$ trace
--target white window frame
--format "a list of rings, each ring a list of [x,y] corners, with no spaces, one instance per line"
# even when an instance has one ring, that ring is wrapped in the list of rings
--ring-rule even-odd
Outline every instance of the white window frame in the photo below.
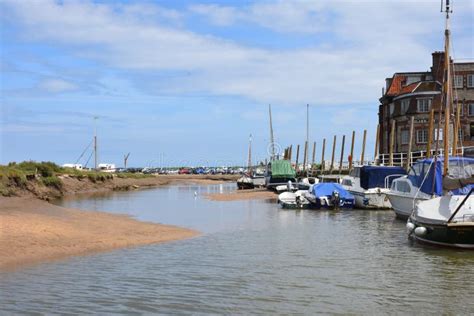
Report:
[[[408,144],[409,142],[409,130],[401,130],[401,144],[404,145]]]
[[[474,74],[468,74],[467,77],[467,87],[470,88],[474,88]]]
[[[402,99],[400,105],[401,103],[401,114],[406,114],[409,108],[410,100],[411,99]]]
[[[428,130],[426,129],[421,129],[416,131],[416,140],[417,144],[426,144],[428,141]]]
[[[440,128],[439,131],[439,140],[442,141],[443,139],[443,128]],[[435,128],[433,132],[434,132],[433,139],[435,141],[437,141],[437,130],[439,129]]]
[[[455,75],[454,78],[454,88],[463,88],[463,75]]]
[[[468,103],[468,116],[474,116],[474,103],[470,103],[469,105]]]
[[[418,98],[417,101],[417,111],[421,113],[426,113],[430,111],[432,102],[432,98]]]

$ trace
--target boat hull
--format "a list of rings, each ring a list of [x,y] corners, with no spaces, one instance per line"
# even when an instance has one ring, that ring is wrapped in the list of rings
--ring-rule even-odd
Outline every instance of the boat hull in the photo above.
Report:
[[[347,190],[355,197],[355,207],[362,209],[391,209],[392,207],[390,201],[385,193],[376,193],[362,192],[351,190]]]
[[[419,236],[414,233],[410,234],[414,239],[422,243],[438,246],[470,249],[474,250],[474,223],[458,223],[450,225],[451,224],[442,223],[436,224],[423,221],[417,220],[410,216],[409,222],[413,223],[417,227],[425,227],[427,232],[424,236]]]
[[[415,206],[420,202],[427,200],[423,198],[418,198],[414,199],[413,197],[389,193],[387,196],[391,204],[391,206],[397,218],[407,220],[413,212]]]

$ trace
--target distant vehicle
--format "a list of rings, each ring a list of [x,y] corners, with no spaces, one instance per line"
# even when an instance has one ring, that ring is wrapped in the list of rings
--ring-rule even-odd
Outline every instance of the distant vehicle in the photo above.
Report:
[[[79,170],[83,170],[83,168],[82,164],[63,164],[62,167],[67,168],[71,168]]]
[[[98,167],[99,171],[103,172],[107,172],[111,173],[116,171],[116,169],[115,164],[101,163],[103,164],[99,164]]]
[[[178,172],[180,174],[189,174],[191,173],[189,169],[185,168],[181,168]]]
[[[204,174],[205,172],[204,168],[202,167],[197,167],[199,168],[195,168],[193,171],[194,174]]]

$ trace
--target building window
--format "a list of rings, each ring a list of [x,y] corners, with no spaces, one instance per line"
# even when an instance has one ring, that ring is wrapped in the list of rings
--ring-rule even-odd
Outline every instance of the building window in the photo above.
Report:
[[[455,75],[454,78],[454,88],[463,88],[463,76],[461,75]]]
[[[438,134],[438,130],[436,127],[434,130],[434,133],[433,137],[434,141],[437,141],[438,139],[437,140]],[[439,131],[439,139],[441,142],[443,139],[443,128],[440,128]]]
[[[401,144],[404,145],[409,143],[409,131],[407,130],[402,130],[401,133]]]
[[[417,130],[416,133],[416,139],[418,144],[423,144],[427,143],[428,139],[428,132],[425,128],[424,130]]]
[[[430,98],[423,98],[421,99],[417,99],[417,108],[418,112],[429,112],[430,110],[432,99]]]
[[[392,103],[391,102],[389,107],[390,111],[390,117],[392,117],[394,112],[394,104]]]
[[[410,99],[405,99],[401,101],[401,115],[406,114],[406,111],[407,113],[409,107]]]
[[[467,87],[471,88],[474,87],[474,74],[471,74],[467,75]]]
[[[468,104],[468,115],[470,116],[474,116],[474,104],[472,103],[470,104]]]
[[[458,141],[461,142],[463,141],[463,137],[464,135],[463,130],[464,129],[460,128],[458,130]]]

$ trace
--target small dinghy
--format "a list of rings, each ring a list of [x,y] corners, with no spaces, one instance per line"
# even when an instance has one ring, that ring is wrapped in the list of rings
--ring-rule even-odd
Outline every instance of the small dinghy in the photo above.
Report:
[[[306,190],[299,190],[295,192],[288,191],[280,194],[279,194],[278,198],[278,202],[283,208],[294,209],[310,208],[311,207],[311,203],[305,198],[305,194],[309,192]]]
[[[343,188],[340,184],[336,183],[320,183],[312,186],[308,193],[304,194],[305,199],[309,201],[312,208],[321,209],[339,209],[343,208],[352,209],[355,204],[355,199],[353,195]]]

